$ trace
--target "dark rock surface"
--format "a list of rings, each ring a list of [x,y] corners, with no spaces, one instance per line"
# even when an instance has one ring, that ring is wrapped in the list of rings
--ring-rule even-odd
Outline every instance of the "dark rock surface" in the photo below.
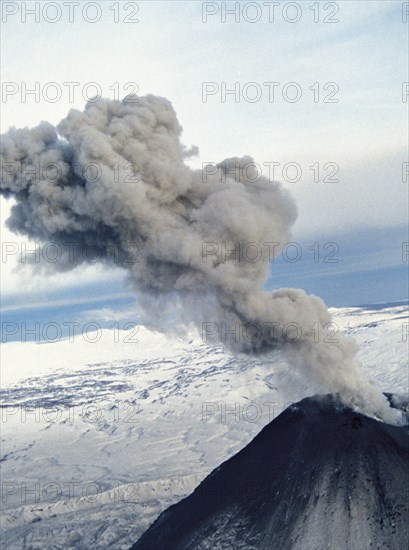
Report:
[[[391,426],[355,412],[341,405],[334,395],[307,398],[287,409],[267,426],[242,450],[211,473],[191,495],[164,511],[130,550],[268,550],[319,550],[330,548],[354,550],[379,549],[403,550],[409,548],[409,438],[408,427]]]

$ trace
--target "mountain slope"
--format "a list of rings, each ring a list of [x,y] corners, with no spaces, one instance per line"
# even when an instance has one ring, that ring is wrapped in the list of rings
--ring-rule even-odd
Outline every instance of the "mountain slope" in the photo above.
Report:
[[[87,342],[83,337],[46,342],[8,342],[1,346],[2,403],[1,414],[1,465],[4,487],[0,509],[0,548],[66,550],[106,549],[125,550],[130,548],[162,511],[189,494],[216,467],[242,449],[270,422],[289,405],[320,390],[305,379],[294,379],[288,366],[280,357],[234,357],[224,349],[206,344],[192,334],[188,341],[154,333],[141,326],[134,339],[133,331],[102,329],[100,340]],[[402,324],[408,320],[407,305],[386,304],[382,307],[332,309],[334,320],[340,329],[356,338],[360,346],[359,358],[365,371],[378,387],[402,394],[408,390],[408,345],[402,337]],[[99,320],[94,313],[81,322]],[[86,497],[89,487],[98,495],[91,498]],[[157,490],[164,482],[167,490]],[[121,326],[132,319],[123,318]]]
[[[131,549],[134,550],[229,549],[289,549],[344,548],[360,550],[374,548],[401,550],[408,547],[409,440],[407,427],[394,427],[356,413],[340,405],[334,396],[326,396],[305,399],[287,409],[261,431],[250,444],[211,473],[190,496],[166,510]]]

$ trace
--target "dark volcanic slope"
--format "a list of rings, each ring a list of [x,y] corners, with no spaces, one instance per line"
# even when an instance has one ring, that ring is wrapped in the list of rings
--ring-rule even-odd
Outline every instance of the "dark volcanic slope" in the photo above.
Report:
[[[259,435],[246,447],[211,473],[191,495],[164,512],[132,548],[132,550],[201,550],[280,549],[313,550],[334,549],[362,550],[374,548],[405,550],[409,545],[408,497],[409,483],[409,437],[407,427],[394,427],[363,416],[341,406],[333,396],[305,399],[289,408],[263,429]]]

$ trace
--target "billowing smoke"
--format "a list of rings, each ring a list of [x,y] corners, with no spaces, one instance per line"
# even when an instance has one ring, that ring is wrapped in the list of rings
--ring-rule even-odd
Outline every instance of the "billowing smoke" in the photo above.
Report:
[[[229,159],[201,170],[191,170],[183,160],[195,151],[187,151],[180,143],[181,128],[171,105],[166,99],[149,95],[141,98],[129,97],[122,102],[103,100],[88,103],[83,113],[73,109],[56,127],[44,122],[34,129],[12,129],[2,137],[2,193],[15,199],[8,225],[14,232],[57,245],[65,252],[56,266],[68,270],[87,260],[83,248],[93,249],[102,261],[118,263],[127,269],[148,325],[164,331],[170,326],[195,324],[209,339],[222,340],[236,353],[256,353],[280,349],[287,353],[293,367],[325,391],[338,392],[345,403],[390,422],[396,421],[396,414],[380,391],[367,380],[356,358],[357,347],[353,340],[340,333],[334,336],[329,313],[321,299],[293,288],[269,292],[263,290],[272,258],[290,238],[290,230],[297,214],[293,199],[280,184],[258,175],[249,157]]]

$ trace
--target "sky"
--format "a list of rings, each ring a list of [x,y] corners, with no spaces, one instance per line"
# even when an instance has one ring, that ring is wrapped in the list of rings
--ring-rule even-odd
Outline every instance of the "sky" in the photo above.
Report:
[[[274,179],[280,180],[296,199],[299,211],[292,241],[298,244],[272,265],[267,287],[295,286],[322,296],[329,306],[340,306],[395,301],[407,298],[408,282],[407,243],[408,183],[402,174],[403,163],[408,161],[408,101],[401,91],[408,80],[408,23],[402,13],[405,3],[389,1],[279,3],[274,10],[274,21],[268,3],[241,3],[233,15],[225,12],[235,7],[234,2],[163,1],[165,2],[84,2],[74,7],[71,23],[68,7],[61,2],[37,2],[37,17],[23,12],[35,8],[35,2],[2,2],[2,133],[10,127],[36,126],[42,119],[57,124],[72,108],[83,109],[86,97],[100,90],[103,96],[119,100],[132,91],[161,95],[171,100],[183,129],[182,140],[187,146],[198,145],[199,155],[188,162],[195,168],[233,156],[252,155],[264,175],[275,163]],[[22,262],[23,239],[11,233],[4,225],[11,204],[2,198],[2,320],[62,317],[130,320],[137,317],[137,307],[122,270],[94,264],[68,273],[43,272]],[[37,86],[38,96],[23,92]],[[70,96],[67,83],[77,83]],[[293,262],[290,251],[302,254]],[[3,254],[11,242],[13,253]]]

